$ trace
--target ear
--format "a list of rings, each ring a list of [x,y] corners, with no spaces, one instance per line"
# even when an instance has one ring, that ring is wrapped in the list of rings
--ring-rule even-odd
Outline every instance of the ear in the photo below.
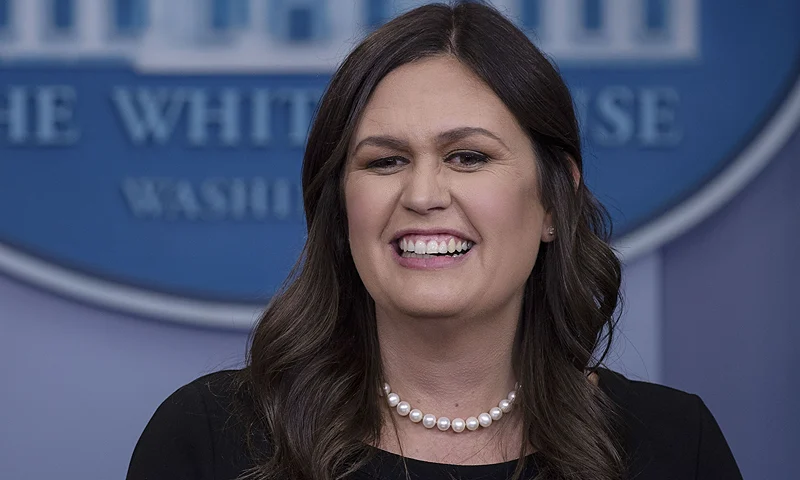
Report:
[[[552,209],[545,213],[543,221],[543,227],[541,235],[541,242],[547,243],[553,241],[556,237],[555,224],[554,226],[553,220]]]
[[[581,179],[581,173],[575,160],[570,156],[566,158],[568,158],[573,179],[573,187],[576,193],[580,185]]]
[[[555,240],[558,232],[556,231],[554,221],[552,209],[545,213],[543,221],[543,229],[541,237],[541,241],[546,243]],[[573,188],[577,193],[581,180],[581,174],[577,165],[577,164],[571,156],[568,156],[573,180]]]

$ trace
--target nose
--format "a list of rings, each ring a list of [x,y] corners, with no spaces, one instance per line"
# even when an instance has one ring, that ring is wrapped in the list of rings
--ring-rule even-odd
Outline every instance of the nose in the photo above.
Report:
[[[432,211],[447,208],[451,202],[451,197],[445,171],[437,161],[418,162],[413,166],[405,184],[400,200],[403,207],[421,214],[426,214]]]

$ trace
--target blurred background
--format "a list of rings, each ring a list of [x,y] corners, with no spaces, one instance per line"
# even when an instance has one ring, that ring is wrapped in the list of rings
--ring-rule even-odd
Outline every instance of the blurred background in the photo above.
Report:
[[[297,256],[305,238],[299,174],[305,136],[316,105],[336,65],[366,33],[403,11],[428,1],[371,0],[0,0],[0,479],[123,479],[135,442],[156,407],[174,390],[204,373],[242,366],[249,329]],[[660,383],[701,395],[719,421],[746,479],[797,479],[793,460],[800,448],[800,349],[800,317],[795,306],[800,290],[800,6],[796,0],[497,0],[492,3],[509,16],[555,61],[573,92],[585,139],[585,177],[614,218],[616,243],[624,262],[626,305],[609,366],[632,378]]]

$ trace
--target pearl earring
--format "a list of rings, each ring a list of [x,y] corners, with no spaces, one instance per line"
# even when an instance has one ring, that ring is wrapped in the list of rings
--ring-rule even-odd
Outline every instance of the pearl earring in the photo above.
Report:
[[[548,230],[548,234],[551,236],[554,236],[555,234],[555,227],[551,226],[550,226]]]

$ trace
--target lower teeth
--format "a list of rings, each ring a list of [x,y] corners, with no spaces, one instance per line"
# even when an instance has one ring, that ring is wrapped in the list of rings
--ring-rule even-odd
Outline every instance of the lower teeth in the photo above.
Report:
[[[432,258],[445,256],[454,258],[462,255],[466,253],[466,252],[450,254],[440,254],[436,255],[430,254],[418,254],[410,252],[403,252],[401,256],[404,258]]]

